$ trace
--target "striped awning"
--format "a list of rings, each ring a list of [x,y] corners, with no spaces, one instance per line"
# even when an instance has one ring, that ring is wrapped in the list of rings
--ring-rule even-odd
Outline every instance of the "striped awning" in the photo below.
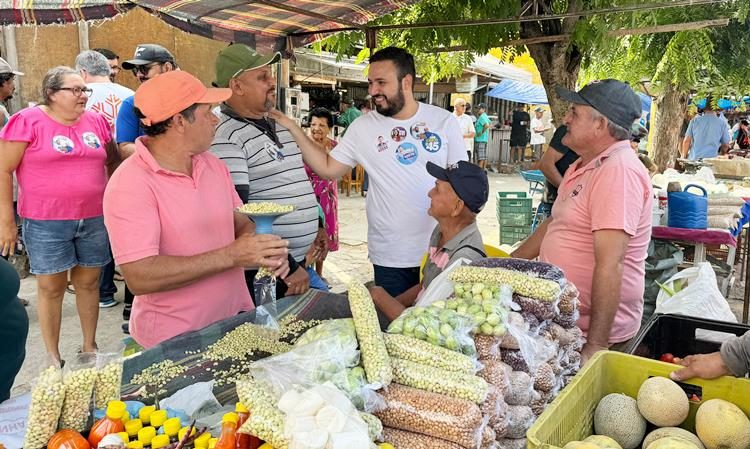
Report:
[[[135,6],[128,0],[0,0],[0,25],[29,25],[60,24],[80,21],[110,18],[124,12]]]
[[[343,29],[362,28],[365,24],[381,16],[414,3],[419,0],[268,0],[252,1],[220,0],[131,0],[136,4],[154,13],[171,25],[188,32],[223,41],[244,43],[261,51],[290,51],[295,48],[329,35],[322,32]]]

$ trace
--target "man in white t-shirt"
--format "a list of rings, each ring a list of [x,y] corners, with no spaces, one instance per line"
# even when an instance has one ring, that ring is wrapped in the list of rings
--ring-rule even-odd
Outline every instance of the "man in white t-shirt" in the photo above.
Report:
[[[475,133],[474,122],[471,117],[465,113],[467,102],[462,98],[457,98],[454,103],[454,114],[458,120],[462,132],[469,162],[472,160],[473,144]]]
[[[540,107],[535,109],[535,116],[530,120],[531,136],[530,143],[532,147],[532,152],[534,159],[540,159],[542,154],[543,146],[546,142],[546,139],[544,133],[549,130],[549,126],[546,126],[543,121],[544,109]]]
[[[429,206],[428,191],[434,186],[434,180],[425,169],[428,161],[442,167],[447,167],[467,158],[463,135],[456,119],[451,113],[441,108],[417,102],[412,95],[416,76],[413,56],[401,48],[387,47],[372,55],[368,74],[369,92],[377,109],[355,120],[330,154],[321,149],[291,120],[278,111],[271,111],[270,116],[289,129],[298,143],[307,165],[321,177],[336,179],[351,171],[357,164],[361,164],[369,175],[371,184],[366,202],[369,259],[374,265],[375,283],[395,297],[419,283],[419,267],[436,221],[427,214]]]
[[[111,68],[108,61],[104,55],[94,50],[88,50],[79,54],[76,59],[76,69],[84,80],[87,86],[93,90],[88,99],[86,109],[99,113],[105,117],[114,135],[117,115],[124,100],[134,94],[132,90],[110,80]]]

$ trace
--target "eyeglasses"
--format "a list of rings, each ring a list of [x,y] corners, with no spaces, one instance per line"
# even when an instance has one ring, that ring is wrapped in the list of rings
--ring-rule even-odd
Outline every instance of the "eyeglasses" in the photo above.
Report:
[[[61,87],[56,90],[61,90],[70,91],[74,96],[79,97],[83,94],[85,94],[89,97],[93,92],[92,88],[85,87],[84,88],[78,87]]]
[[[131,69],[134,75],[137,76],[139,72],[140,73],[144,75],[147,75],[151,69],[152,68],[158,65],[162,65],[165,64],[161,62],[157,62],[155,63],[154,63],[143,65],[136,66]]]

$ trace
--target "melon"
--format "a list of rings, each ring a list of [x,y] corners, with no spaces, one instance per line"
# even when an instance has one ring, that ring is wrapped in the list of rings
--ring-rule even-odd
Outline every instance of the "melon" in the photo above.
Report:
[[[691,442],[699,448],[697,449],[705,449],[702,443],[698,437],[692,433],[684,429],[677,427],[665,427],[663,428],[657,429],[649,433],[644,440],[642,447],[642,449],[647,449],[650,443],[662,438],[669,437],[677,437],[685,439]]]
[[[622,447],[613,439],[609,437],[602,435],[593,435],[584,439],[585,442],[590,442],[595,444],[603,449],[622,449]]]
[[[568,443],[562,448],[565,449],[601,449],[600,447],[595,444],[587,442],[577,441],[573,441]]]
[[[703,403],[697,411],[695,421],[696,433],[707,449],[745,449],[750,448],[750,420],[739,407],[727,401],[720,399],[712,399]]]
[[[689,412],[689,401],[685,392],[673,381],[664,377],[651,377],[641,384],[637,397],[637,403],[639,411],[644,418],[651,423],[659,427],[679,426],[687,417]]]
[[[645,435],[647,423],[639,411],[636,400],[624,394],[612,393],[601,399],[594,413],[594,430],[597,435],[604,435],[613,439],[624,449],[633,449],[638,448]]]
[[[678,437],[666,437],[657,440],[651,443],[646,449],[698,449],[698,446],[697,446],[688,440]]]

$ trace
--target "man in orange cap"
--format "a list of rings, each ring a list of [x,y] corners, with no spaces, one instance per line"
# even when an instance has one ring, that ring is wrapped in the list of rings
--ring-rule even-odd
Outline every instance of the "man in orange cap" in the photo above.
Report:
[[[195,330],[254,307],[243,276],[244,266],[264,266],[272,268],[279,277],[288,273],[287,242],[274,235],[255,235],[252,221],[232,210],[241,204],[225,164],[207,151],[211,144],[218,119],[211,111],[212,106],[227,99],[232,94],[230,89],[208,89],[196,78],[184,71],[173,71],[147,81],[135,92],[135,107],[147,136],[137,138],[135,154],[124,162],[109,181],[104,197],[104,213],[114,256],[131,290],[136,294],[130,324],[131,334],[138,343],[147,348],[187,331]]]

